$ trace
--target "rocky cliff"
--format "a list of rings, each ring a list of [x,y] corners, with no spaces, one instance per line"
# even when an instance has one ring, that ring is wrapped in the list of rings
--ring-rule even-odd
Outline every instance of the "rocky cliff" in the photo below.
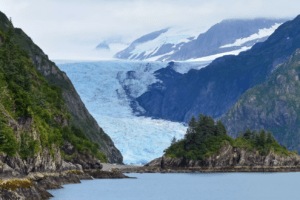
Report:
[[[248,127],[253,130],[267,129],[272,131],[276,139],[282,144],[286,144],[289,150],[295,150],[300,151],[300,147],[299,143],[300,139],[300,122],[299,120],[300,90],[299,74],[300,70],[300,49],[297,49],[293,55],[284,63],[275,67],[277,68],[272,74],[266,82],[250,89],[241,96],[238,101],[226,114],[222,119],[222,121],[226,127],[230,136],[237,136],[240,131],[245,131]]]
[[[36,68],[51,85],[55,85],[61,87],[63,92],[63,96],[66,102],[66,106],[68,111],[72,116],[72,121],[78,128],[82,129],[89,139],[93,141],[98,143],[101,151],[107,154],[109,162],[116,163],[122,163],[123,158],[119,150],[115,147],[113,142],[109,136],[105,133],[95,120],[89,113],[68,77],[68,76],[57,67],[54,62],[51,62],[46,54],[19,28],[14,28],[15,36],[15,42],[18,44],[28,53]],[[6,16],[0,11],[0,28],[4,30],[8,29],[9,22]]]

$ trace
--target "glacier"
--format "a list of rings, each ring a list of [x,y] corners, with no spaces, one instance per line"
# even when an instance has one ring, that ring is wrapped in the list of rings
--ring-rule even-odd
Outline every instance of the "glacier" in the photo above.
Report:
[[[135,112],[130,105],[134,98],[138,97],[147,91],[147,86],[159,81],[153,73],[159,69],[164,68],[169,64],[163,62],[111,61],[101,61],[97,62],[65,63],[58,65],[61,70],[66,72],[73,83],[82,100],[91,114],[103,129],[112,139],[116,146],[121,152],[123,156],[125,164],[144,164],[154,159],[163,155],[163,151],[170,145],[171,140],[174,136],[178,139],[183,138],[187,128],[185,124],[181,123],[139,116]],[[191,69],[198,69],[207,65],[207,63],[185,62],[173,69],[180,73],[186,73]],[[143,108],[137,105],[137,111],[143,113]]]

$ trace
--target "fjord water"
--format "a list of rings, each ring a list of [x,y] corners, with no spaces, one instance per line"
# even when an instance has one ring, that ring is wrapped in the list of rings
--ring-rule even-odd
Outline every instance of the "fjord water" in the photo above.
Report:
[[[214,200],[282,200],[287,199],[291,200],[299,198],[299,187],[300,173],[224,173],[202,174],[125,174],[131,177],[137,177],[137,179],[100,179],[84,181],[80,184],[64,185],[62,189],[48,191],[55,196],[51,200],[111,200],[165,200],[180,200],[191,199]]]

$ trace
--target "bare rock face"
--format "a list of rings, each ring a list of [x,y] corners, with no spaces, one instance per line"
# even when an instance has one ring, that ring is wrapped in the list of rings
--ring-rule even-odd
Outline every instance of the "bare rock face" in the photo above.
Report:
[[[102,169],[103,165],[102,166],[101,161],[95,158],[94,158],[90,155],[86,153],[82,154],[76,154],[74,158],[73,158],[71,162],[74,163],[81,165],[83,168],[84,169]]]
[[[75,153],[75,149],[73,145],[71,145],[71,143],[67,141],[65,141],[65,143],[63,147],[62,146],[62,150],[64,150],[64,151],[67,155],[71,155]]]
[[[62,148],[66,154],[70,156],[74,156],[75,157],[70,160],[71,163],[76,164],[82,166],[82,169],[86,170],[93,169],[102,169],[103,165],[102,167],[101,161],[93,157],[85,151],[83,154],[79,154],[71,143],[67,141],[65,141],[65,143],[63,147]]]
[[[53,144],[51,150],[52,150],[50,154],[50,147],[40,147],[40,151],[31,158],[27,158],[27,160],[22,160],[18,154],[14,157],[10,157],[3,153],[0,153],[0,171],[2,172],[0,175],[5,176],[14,176],[25,175],[30,173],[45,172],[49,173],[60,172],[67,170],[74,170],[81,171],[84,169],[101,169],[102,167],[101,161],[93,157],[86,152],[83,154],[79,154],[71,144],[70,142],[66,141],[62,149],[69,155],[75,154],[74,158],[68,162],[63,160],[61,156],[61,150],[57,146]],[[22,117],[17,121],[13,120],[3,109],[2,111],[8,120],[10,128],[13,128],[15,136],[20,143],[20,133],[25,130],[29,132],[34,138],[34,139],[38,139],[38,134],[30,129],[35,119]]]

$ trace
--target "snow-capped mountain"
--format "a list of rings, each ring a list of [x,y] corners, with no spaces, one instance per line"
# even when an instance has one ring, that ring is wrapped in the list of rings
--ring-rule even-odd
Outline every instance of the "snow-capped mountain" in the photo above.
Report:
[[[241,20],[239,19],[225,20],[211,27],[207,32],[199,34],[200,32],[196,30],[183,30],[175,28],[168,28],[145,35],[134,41],[125,49],[117,53],[114,57],[119,59],[136,60],[161,61],[168,61],[172,60],[177,61],[206,61],[210,60],[211,61],[218,57],[226,55],[236,55],[243,51],[250,49],[255,43],[265,41],[279,26],[281,24],[287,20],[283,19],[261,19],[249,19]]]
[[[124,159],[124,163],[128,164],[132,163],[136,164],[149,162],[153,159],[162,155],[164,150],[170,145],[170,141],[174,136],[179,139],[183,137],[187,127],[180,123],[138,116],[144,112],[135,99],[147,91],[149,85],[161,82],[156,76],[157,71],[166,68],[169,64],[157,62],[107,61],[99,62],[59,64],[60,69],[66,72],[81,97],[87,108],[103,129],[112,139],[117,147],[121,152]],[[186,73],[191,69],[198,69],[208,64],[196,62],[188,63],[189,62],[174,66],[174,70],[178,73]]]

